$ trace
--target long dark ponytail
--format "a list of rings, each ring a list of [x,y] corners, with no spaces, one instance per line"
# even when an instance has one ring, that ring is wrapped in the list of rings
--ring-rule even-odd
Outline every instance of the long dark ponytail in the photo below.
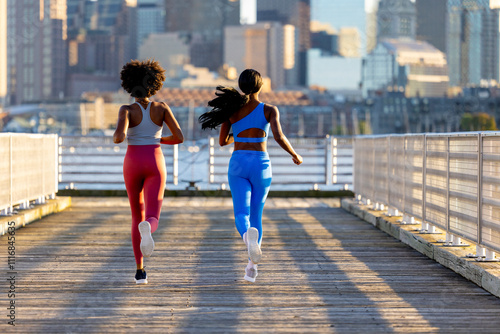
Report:
[[[202,125],[202,129],[210,128],[214,129],[219,125],[226,121],[237,111],[248,102],[250,93],[251,94],[259,92],[263,84],[262,77],[258,71],[251,69],[245,69],[240,75],[238,82],[239,87],[245,95],[240,94],[237,90],[231,87],[218,86],[216,89],[216,98],[208,102],[208,105],[213,108],[199,117],[199,121]]]
[[[226,121],[248,101],[248,96],[240,94],[237,90],[232,87],[218,86],[215,94],[217,97],[207,103],[213,109],[201,115],[198,120],[201,124],[203,130],[209,128],[214,129],[218,126]]]

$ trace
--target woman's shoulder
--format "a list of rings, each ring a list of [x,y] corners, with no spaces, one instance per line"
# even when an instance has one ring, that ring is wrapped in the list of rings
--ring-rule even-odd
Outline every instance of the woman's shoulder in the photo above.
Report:
[[[274,105],[268,104],[267,103],[263,103],[264,105],[264,110],[271,110],[271,109],[275,110],[279,109]]]
[[[151,104],[152,104],[151,106],[157,109],[164,110],[169,109],[169,105],[165,102],[161,101],[152,101]]]
[[[126,115],[130,114],[130,113],[133,109],[133,104],[129,104],[131,105],[122,105],[119,109],[119,114],[123,114]]]
[[[120,108],[120,110],[124,109],[125,110],[129,110],[133,108],[131,107],[133,107],[135,103],[132,104],[124,105],[123,104]]]
[[[278,112],[279,112],[277,107],[273,105],[265,103],[263,108],[264,112],[264,115],[267,121],[270,122],[273,117],[275,117]]]
[[[269,119],[268,115],[279,113],[278,107],[275,106],[270,104],[264,103],[264,112],[267,118]]]

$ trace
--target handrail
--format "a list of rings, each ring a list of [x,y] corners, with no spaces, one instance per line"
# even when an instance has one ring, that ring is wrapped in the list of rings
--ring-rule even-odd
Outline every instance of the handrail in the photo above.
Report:
[[[298,152],[304,156],[304,164],[298,167],[293,164],[289,155],[284,151],[271,138],[268,149],[273,165],[273,185],[310,185],[313,189],[315,184],[352,189],[352,158],[353,150],[351,137],[329,137],[327,138],[294,138],[290,140]],[[122,164],[126,149],[126,143],[114,144],[111,137],[95,136],[62,136],[59,141],[61,153],[59,179],[61,188],[96,189],[124,189],[122,173]],[[176,146],[162,145],[166,160],[167,168],[167,187],[178,185],[178,181],[189,183],[196,182],[196,187],[205,187],[209,189],[227,184],[227,171],[232,145],[221,148],[214,137],[201,140],[185,142]]]
[[[497,199],[500,194],[500,132],[469,132],[467,133],[455,133],[367,136],[356,137],[354,143],[354,181],[356,193],[359,199],[375,208],[388,207],[391,214],[398,211],[402,213],[404,223],[420,221],[422,225],[422,232],[433,233],[439,228],[446,232],[445,244],[451,246],[462,246],[461,237],[478,244],[478,255],[490,260],[494,259],[494,251],[500,251],[500,207]],[[387,155],[389,159],[386,164]]]
[[[289,140],[293,146],[304,158],[304,162],[298,170],[293,170],[294,166],[288,153],[281,149],[277,143],[271,139],[268,143],[268,150],[271,156],[273,171],[273,184],[285,185],[289,184],[334,185],[346,188],[352,189],[352,172],[353,160],[352,137],[328,137],[324,138],[294,138]],[[227,183],[227,173],[229,161],[233,148],[233,146],[219,147],[217,138],[211,137],[209,141],[209,163],[208,167],[209,183],[214,184],[222,184]]]
[[[60,136],[59,141],[60,158],[59,165],[59,181],[61,186],[67,188],[95,188],[97,186],[105,187],[102,189],[120,188],[124,188],[123,174],[122,168],[127,146],[126,142],[114,144],[112,136]],[[167,170],[167,184],[178,185],[178,145],[161,145],[165,157]]]
[[[21,209],[29,208],[31,201],[35,201],[40,204],[45,202],[46,197],[54,198],[58,188],[57,166],[58,164],[58,135],[0,133],[0,154],[2,158],[0,161],[0,214],[5,215],[10,215],[13,211],[13,207],[19,205]]]

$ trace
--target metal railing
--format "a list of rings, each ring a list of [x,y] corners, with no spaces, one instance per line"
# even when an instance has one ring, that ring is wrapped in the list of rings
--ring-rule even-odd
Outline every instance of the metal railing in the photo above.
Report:
[[[59,180],[61,188],[102,189],[124,189],[123,168],[123,163],[127,147],[127,143],[114,144],[112,136],[61,136],[59,139]],[[162,150],[165,157],[168,178],[166,183],[176,185],[178,182],[178,145],[162,145]]]
[[[437,233],[437,228],[446,231],[446,239],[442,242],[447,246],[466,246],[460,238],[465,238],[477,244],[476,256],[488,260],[494,260],[496,251],[500,251],[500,132],[471,132],[462,133],[374,136],[356,137],[354,145],[354,188],[359,199],[366,204],[373,204],[374,209],[383,209],[387,205],[389,214],[398,215],[402,213],[404,223],[412,223],[420,221],[422,225],[421,233]]]
[[[58,189],[57,165],[58,161],[58,135],[27,134],[0,133],[0,155],[2,158],[0,161],[0,210],[2,215],[7,215],[12,213],[14,206],[20,205],[21,209],[29,208],[30,201],[35,201],[39,204],[44,203],[47,196],[53,198]]]
[[[268,151],[272,161],[273,177],[273,184],[290,185],[308,184],[313,185],[338,185],[344,188],[352,189],[352,182],[353,154],[351,137],[328,137],[319,139],[313,138],[300,138],[288,139],[294,148],[304,159],[304,163],[298,168],[292,162],[290,155],[285,151],[273,140],[268,141]],[[220,147],[217,138],[211,137],[209,141],[209,182],[213,184],[222,184],[227,183],[227,173],[229,160],[233,150],[233,145]]]
[[[352,189],[352,137],[341,138],[301,139],[294,139],[290,140],[295,149],[304,157],[304,164],[298,168],[292,162],[290,156],[277,145],[273,140],[269,140],[269,152],[272,159],[273,169],[273,185],[296,185],[300,186],[329,185]],[[60,188],[95,189],[124,189],[122,170],[124,156],[126,151],[127,143],[114,144],[111,137],[97,136],[93,137],[75,136],[63,136],[59,138],[60,152],[60,159],[59,176]],[[208,138],[203,140],[191,141],[186,141],[182,144],[173,146],[167,145],[162,145],[167,165],[167,187],[172,188],[180,182],[193,184],[197,183],[196,187],[209,189],[227,184],[227,169],[233,146],[219,147],[217,138]]]

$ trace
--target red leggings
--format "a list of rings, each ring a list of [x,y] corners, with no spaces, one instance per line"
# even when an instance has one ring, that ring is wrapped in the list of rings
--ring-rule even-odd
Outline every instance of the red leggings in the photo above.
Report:
[[[132,217],[132,226],[131,230],[132,240],[132,244],[136,263],[140,264],[142,260],[142,254],[140,248],[141,237],[138,228],[139,223],[146,220],[150,223],[152,234],[158,227],[158,223],[160,216],[166,180],[166,170],[164,157],[159,145],[129,145],[125,156],[123,168],[124,178],[131,209]]]

